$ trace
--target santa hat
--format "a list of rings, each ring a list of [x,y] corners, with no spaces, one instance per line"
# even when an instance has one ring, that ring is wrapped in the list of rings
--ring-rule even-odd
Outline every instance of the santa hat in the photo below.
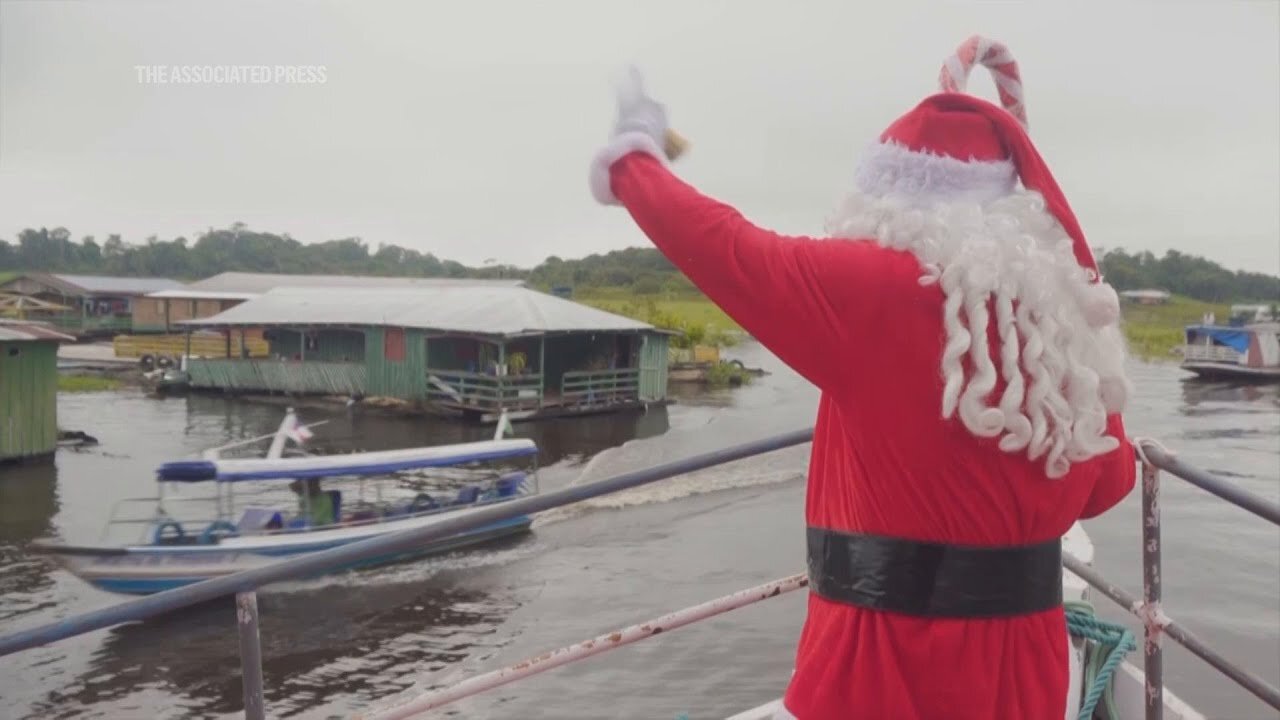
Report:
[[[859,190],[866,194],[924,204],[964,201],[986,202],[1015,192],[1018,180],[1028,190],[1037,191],[1044,199],[1046,207],[1071,239],[1076,260],[1098,280],[1097,263],[1064,194],[1027,134],[1025,108],[1018,66],[1004,45],[975,35],[964,42],[944,64],[939,78],[941,92],[928,98],[892,123],[863,157],[854,177]],[[988,68],[994,77],[1003,108],[963,92],[969,73],[976,63]],[[1108,286],[1095,282],[1096,296],[1085,303],[1091,324],[1101,325],[1114,321],[1118,315],[1118,300]]]

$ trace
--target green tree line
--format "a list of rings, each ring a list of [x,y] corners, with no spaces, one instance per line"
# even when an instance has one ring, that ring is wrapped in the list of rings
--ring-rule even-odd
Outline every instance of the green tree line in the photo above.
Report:
[[[1280,299],[1280,276],[1257,272],[1231,271],[1205,258],[1169,250],[1160,259],[1148,251],[1131,254],[1118,249],[1107,252],[1100,261],[1100,268],[1106,280],[1119,290],[1144,289],[1159,289],[1209,302],[1255,301],[1274,302]]]
[[[163,241],[153,236],[140,243],[127,243],[113,233],[100,242],[92,235],[73,241],[71,232],[62,227],[21,230],[15,241],[0,240],[0,271],[36,271],[110,275],[167,277],[190,281],[228,271],[386,275],[430,277],[516,277],[544,289],[565,287],[580,291],[606,288],[627,290],[638,295],[697,296],[697,290],[663,255],[653,248],[629,248],[572,260],[551,256],[531,270],[491,261],[480,267],[471,267],[415,250],[384,244],[372,247],[359,238],[343,238],[305,245],[287,235],[253,230],[239,223],[224,229],[210,229],[193,240],[183,237]],[[1280,276],[1257,272],[1231,271],[1205,258],[1169,250],[1160,258],[1149,252],[1131,253],[1118,248],[1104,254],[1100,264],[1105,277],[1119,290],[1156,288],[1210,302],[1280,300]]]

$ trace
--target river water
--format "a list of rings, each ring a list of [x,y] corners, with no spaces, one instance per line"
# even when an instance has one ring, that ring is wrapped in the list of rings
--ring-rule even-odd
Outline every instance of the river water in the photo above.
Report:
[[[271,588],[260,594],[266,699],[272,717],[339,718],[418,683],[435,686],[751,585],[803,570],[803,477],[808,447],[791,449],[542,515],[528,536],[483,550]],[[97,591],[25,550],[36,537],[92,542],[115,499],[154,494],[152,473],[157,463],[229,441],[274,431],[282,408],[210,397],[155,399],[123,391],[59,397],[60,425],[98,436],[98,448],[59,452],[55,466],[0,470],[0,631],[6,632],[112,604],[121,598]],[[717,718],[774,698],[784,690],[804,609],[800,591],[463,701],[434,717],[501,718]],[[0,718],[234,718],[241,707],[238,652],[232,604],[218,602],[143,623],[110,629],[0,659]],[[1164,589],[1167,612],[1270,683],[1280,683],[1280,529],[1169,477],[1163,482]],[[756,345],[745,345],[734,354],[772,372],[745,389],[680,395],[677,405],[645,414],[560,420],[516,426],[539,443],[544,491],[808,425],[816,409],[817,392]],[[1213,470],[1275,501],[1280,495],[1280,387],[1192,383],[1174,366],[1134,364],[1139,395],[1126,420],[1132,434],[1159,437],[1191,463]],[[329,420],[312,441],[330,449],[379,449],[484,438],[489,431],[436,421],[384,417],[371,411],[330,407],[304,411],[305,421]],[[1251,719],[1276,715],[1177,647],[1166,651],[1166,684],[1213,718]],[[1087,523],[1100,571],[1137,593],[1140,589],[1139,499],[1136,492],[1105,516]],[[1095,603],[1113,620],[1126,618],[1100,597]]]

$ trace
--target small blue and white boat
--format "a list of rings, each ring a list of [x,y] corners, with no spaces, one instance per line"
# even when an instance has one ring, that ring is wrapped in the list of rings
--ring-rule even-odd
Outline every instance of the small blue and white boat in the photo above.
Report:
[[[502,439],[511,426],[503,417],[493,440],[419,448],[334,455],[284,454],[290,439],[300,446],[311,434],[290,409],[276,434],[205,451],[201,459],[164,463],[157,472],[159,496],[121,500],[114,508],[101,545],[38,544],[37,550],[53,555],[70,572],[98,588],[117,593],[148,594],[267,564],[279,559],[327,549],[397,531],[423,527],[537,492],[535,443],[527,439]],[[375,559],[362,564],[380,564],[454,550],[529,531],[531,518],[522,515],[427,544],[412,554]],[[266,458],[222,458],[227,449],[272,439]],[[141,537],[130,543],[106,543],[113,530],[144,527]],[[126,509],[146,502],[151,512],[141,517],[124,517]],[[187,497],[190,488],[214,488],[213,496]]]

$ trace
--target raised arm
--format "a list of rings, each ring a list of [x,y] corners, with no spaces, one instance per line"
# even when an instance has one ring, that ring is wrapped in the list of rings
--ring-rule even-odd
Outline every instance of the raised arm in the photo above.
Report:
[[[593,195],[600,203],[624,205],[658,249],[722,309],[791,367],[825,391],[837,390],[848,377],[850,338],[869,331],[864,320],[875,315],[886,273],[882,272],[889,251],[872,242],[828,241],[781,235],[756,227],[730,206],[707,197],[673,175],[665,164],[674,149],[664,107],[646,95],[638,72],[633,70],[618,87],[618,115],[611,140],[596,154],[591,167],[590,182]]]
[[[659,250],[697,286],[743,328],[803,376],[826,391],[835,390],[849,371],[849,339],[861,330],[860,321],[877,305],[877,263],[887,251],[869,242],[831,241],[781,235],[755,226],[732,207],[705,196],[673,175],[661,160],[646,152],[632,152],[612,163],[609,174],[610,190]]]

